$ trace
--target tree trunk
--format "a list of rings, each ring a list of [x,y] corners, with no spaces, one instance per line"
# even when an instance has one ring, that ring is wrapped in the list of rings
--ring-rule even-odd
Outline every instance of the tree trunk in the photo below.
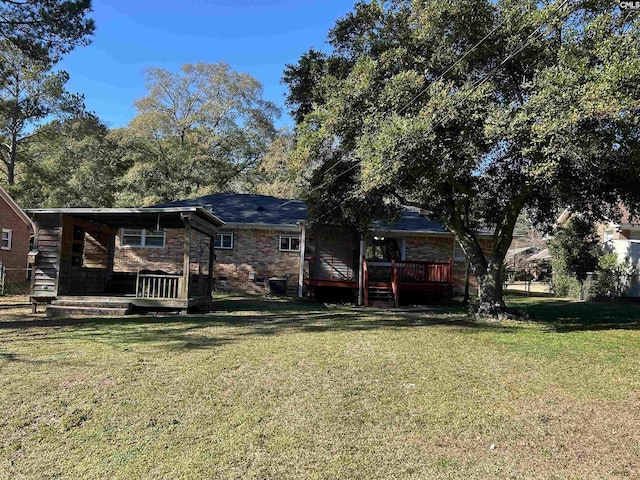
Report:
[[[17,158],[17,151],[18,143],[17,132],[14,130],[11,135],[9,149],[9,159],[7,165],[7,181],[8,185],[15,185],[15,169]]]
[[[478,281],[478,303],[477,314],[480,316],[499,317],[505,310],[505,305],[503,299],[502,271],[500,263],[489,259],[487,267],[484,271],[475,273]]]
[[[464,296],[463,301],[464,305],[468,305],[469,304],[470,296],[470,281],[471,265],[469,261],[466,262],[465,275],[465,281]]]

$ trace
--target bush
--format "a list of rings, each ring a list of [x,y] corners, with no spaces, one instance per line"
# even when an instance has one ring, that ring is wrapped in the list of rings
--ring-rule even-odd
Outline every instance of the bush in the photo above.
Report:
[[[562,297],[581,298],[581,286],[579,280],[570,274],[563,272],[554,272],[551,282],[552,289],[555,295]]]
[[[592,223],[577,216],[573,216],[563,227],[559,229],[549,246],[552,257],[551,263],[553,273],[552,286],[556,295],[583,299],[583,283],[587,276],[587,272],[593,271],[596,267],[600,253],[598,249],[598,236]]]
[[[589,295],[592,298],[617,299],[624,295],[630,284],[633,275],[637,274],[637,268],[627,259],[621,263],[618,262],[618,256],[613,253],[608,253],[603,255],[599,259],[596,277],[590,286]]]

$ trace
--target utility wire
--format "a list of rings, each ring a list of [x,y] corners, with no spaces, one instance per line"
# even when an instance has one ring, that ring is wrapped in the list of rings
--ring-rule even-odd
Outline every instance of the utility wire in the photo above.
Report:
[[[462,55],[433,81],[417,94],[408,102],[395,113],[400,114],[414,102],[420,98],[434,84],[440,81],[448,73],[465,59],[470,54],[475,50],[500,28],[506,19],[504,19],[499,23],[488,33]],[[324,173],[325,175],[335,168],[340,163],[346,161],[341,158],[328,169]],[[286,201],[277,207],[280,208],[294,201],[295,200]],[[310,193],[316,190],[312,190]]]
[[[457,101],[453,108],[458,106],[487,81],[508,61],[527,47],[529,43],[534,37],[540,36],[544,32],[540,30],[570,1],[564,0],[533,32],[530,33],[524,41],[520,43],[516,49],[511,52],[495,67],[474,84],[472,88]],[[354,169],[361,162],[357,162],[348,169],[335,176],[330,180],[326,180],[309,192],[312,193],[328,185],[330,181],[334,181],[338,178]],[[338,208],[345,205],[352,197],[348,197],[336,206],[323,214],[316,220],[319,220],[332,213]],[[435,82],[432,82],[429,86],[424,89],[402,108],[400,111],[405,110],[431,87]],[[481,43],[486,40],[490,34],[488,34],[469,51],[448,69],[449,70],[453,67]],[[450,113],[440,119],[437,124],[444,124],[444,120],[448,120]],[[329,168],[325,174],[332,169],[344,159],[340,159],[336,164]],[[402,154],[396,161],[401,160],[407,154]],[[281,207],[294,200],[290,200],[279,206]]]

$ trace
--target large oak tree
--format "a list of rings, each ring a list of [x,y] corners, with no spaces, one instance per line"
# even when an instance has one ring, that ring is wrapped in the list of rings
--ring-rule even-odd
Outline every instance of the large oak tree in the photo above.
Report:
[[[313,214],[326,219],[329,214],[364,229],[372,218],[410,204],[424,209],[449,228],[467,255],[479,285],[479,312],[495,316],[503,310],[501,271],[519,213],[526,209],[538,223],[549,222],[560,208],[568,207],[593,219],[614,215],[617,202],[623,199],[634,212],[640,205],[640,41],[639,16],[621,11],[616,1],[460,0],[377,0],[357,3],[353,11],[337,22],[328,36],[333,52],[325,56],[312,52],[304,55],[298,65],[288,65],[284,80],[292,87],[288,99],[296,119],[298,161],[318,164],[309,198]],[[492,248],[483,251],[477,232],[480,227],[492,232]]]
[[[279,113],[276,105],[263,99],[261,84],[248,74],[234,71],[225,63],[184,64],[179,73],[156,68],[145,71],[148,95],[137,102],[138,113],[126,128],[114,132],[133,166],[123,178],[123,190],[118,201],[120,205],[147,205],[220,191],[242,190],[247,176],[259,165],[276,133],[273,121]]]

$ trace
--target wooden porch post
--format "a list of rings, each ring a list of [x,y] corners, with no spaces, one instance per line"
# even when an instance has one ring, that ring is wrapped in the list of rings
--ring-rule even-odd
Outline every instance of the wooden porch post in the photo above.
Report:
[[[304,267],[306,247],[306,229],[304,223],[301,228],[300,247],[299,277],[298,280],[298,297],[302,298],[303,294],[304,276]]]
[[[364,267],[365,245],[365,241],[363,236],[361,236],[359,246],[359,263],[358,286],[358,305],[362,306],[364,301],[363,293],[364,283]]]
[[[366,259],[363,262],[363,284],[364,302],[364,306],[367,307],[369,306],[369,300],[368,279],[368,269]]]
[[[392,258],[391,263],[392,289],[394,297],[395,306],[399,308],[399,294],[398,273],[395,258]]]
[[[183,280],[180,294],[180,298],[184,300],[188,300],[189,296],[190,270],[190,258],[191,236],[191,226],[189,217],[185,216],[183,219],[184,224],[183,269]]]
[[[210,236],[209,250],[208,273],[208,278],[207,283],[208,287],[208,291],[207,295],[210,296],[212,295],[213,285],[213,272],[215,256],[214,250],[215,238]]]

